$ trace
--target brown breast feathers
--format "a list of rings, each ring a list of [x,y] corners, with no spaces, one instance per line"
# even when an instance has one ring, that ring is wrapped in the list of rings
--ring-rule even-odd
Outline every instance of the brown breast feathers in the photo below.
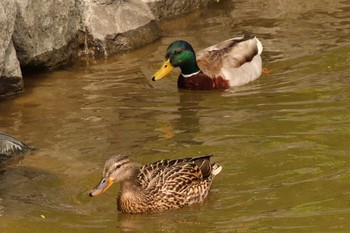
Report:
[[[225,89],[229,88],[229,81],[222,78],[221,76],[212,78],[211,78],[201,72],[197,74],[190,77],[185,78],[182,74],[179,75],[178,82],[178,86],[179,88],[196,90],[206,90],[221,89]]]

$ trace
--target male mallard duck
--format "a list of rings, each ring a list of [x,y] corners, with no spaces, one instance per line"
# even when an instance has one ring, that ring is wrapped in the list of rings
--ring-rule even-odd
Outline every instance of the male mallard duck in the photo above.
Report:
[[[222,167],[215,163],[210,162],[211,155],[206,155],[201,157],[170,160],[163,160],[149,164],[143,165],[133,162],[126,156],[121,155],[116,155],[107,160],[104,167],[103,176],[101,182],[88,194],[92,197],[100,194],[104,192],[114,183],[121,183],[121,188],[117,200],[117,206],[119,211],[130,213],[158,212],[170,209],[175,209],[196,203],[200,203],[207,197],[214,177],[221,171]]]
[[[171,43],[167,49],[165,57],[165,61],[160,69],[156,72],[152,78],[153,81],[159,80],[166,76],[174,67],[180,67],[181,71],[178,80],[178,87],[180,88],[201,90],[224,89],[234,86],[242,85],[257,79],[262,74],[262,63],[260,55],[263,49],[261,42],[254,36],[247,33],[244,37],[232,38],[207,48],[198,52],[197,57],[192,47],[188,42],[180,40]]]

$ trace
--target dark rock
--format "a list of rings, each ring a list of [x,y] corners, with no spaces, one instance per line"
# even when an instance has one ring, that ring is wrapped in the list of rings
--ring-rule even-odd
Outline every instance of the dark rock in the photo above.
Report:
[[[22,155],[27,152],[32,150],[32,149],[22,142],[15,138],[9,135],[2,132],[0,132],[0,167],[2,167],[6,165],[15,160],[19,159],[23,157]]]

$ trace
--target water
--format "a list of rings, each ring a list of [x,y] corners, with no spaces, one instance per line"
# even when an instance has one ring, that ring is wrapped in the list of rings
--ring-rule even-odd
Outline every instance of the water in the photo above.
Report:
[[[350,232],[350,190],[349,185],[350,89],[350,0],[308,2],[300,1],[252,1],[240,0],[215,3],[205,10],[164,22],[161,26],[165,32],[164,38],[141,49],[104,60],[92,61],[64,70],[25,77],[25,94],[0,102],[0,129],[39,149],[17,163],[0,172],[0,232],[133,232]],[[128,215],[117,212],[115,206],[117,184],[101,197],[91,198],[86,194],[99,180],[104,162],[109,156],[116,153],[127,153],[132,159],[144,163],[166,158],[195,156],[207,153],[215,154],[214,159],[224,167],[217,179],[206,203],[158,214],[144,215]],[[161,65],[166,46],[175,39],[187,39],[197,50],[239,34],[246,30],[255,32],[264,44],[263,63],[272,72],[250,84],[225,91],[210,92],[178,90],[176,86],[177,71],[158,82],[150,81],[152,75]]]

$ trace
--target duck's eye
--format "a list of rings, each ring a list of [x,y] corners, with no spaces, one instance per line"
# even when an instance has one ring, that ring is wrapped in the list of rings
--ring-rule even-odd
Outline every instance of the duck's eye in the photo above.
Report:
[[[179,48],[175,50],[174,52],[175,54],[179,54],[184,50],[182,48]]]
[[[121,163],[120,165],[118,165],[117,164],[116,169],[119,169],[121,167]]]

